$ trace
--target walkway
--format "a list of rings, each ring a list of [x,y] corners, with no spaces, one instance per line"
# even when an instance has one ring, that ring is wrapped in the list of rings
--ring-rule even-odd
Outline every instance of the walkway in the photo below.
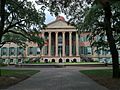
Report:
[[[79,72],[80,68],[76,67],[69,67],[65,68],[35,68],[40,70],[40,72],[34,75],[30,78],[19,83],[5,90],[107,90],[106,88],[96,83],[92,80]]]

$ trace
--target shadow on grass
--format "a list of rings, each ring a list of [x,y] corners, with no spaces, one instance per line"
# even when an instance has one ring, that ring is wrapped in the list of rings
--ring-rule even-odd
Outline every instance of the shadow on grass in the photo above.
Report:
[[[101,70],[85,70],[79,71],[82,73],[86,75],[95,81],[99,84],[103,85],[104,86],[110,90],[120,90],[120,79],[113,79],[112,76],[112,69],[103,69]]]

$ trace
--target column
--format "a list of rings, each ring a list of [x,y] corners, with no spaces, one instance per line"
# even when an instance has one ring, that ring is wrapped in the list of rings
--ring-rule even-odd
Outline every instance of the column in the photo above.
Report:
[[[62,44],[63,47],[62,48],[62,53],[63,55],[61,56],[65,56],[65,32],[62,32],[62,37],[63,35],[62,42],[63,46]]]
[[[56,46],[55,49],[56,47],[55,51],[56,49],[55,56],[58,56],[58,32],[54,32],[56,33],[55,44],[56,42]]]
[[[69,56],[72,56],[72,32],[69,32]]]
[[[76,56],[79,56],[79,44],[78,33],[76,31]]]
[[[51,32],[49,32],[49,41],[48,52],[48,56],[51,56]]]
[[[44,54],[44,45],[41,50],[41,56],[45,55]],[[42,37],[44,40],[44,32],[42,32]]]

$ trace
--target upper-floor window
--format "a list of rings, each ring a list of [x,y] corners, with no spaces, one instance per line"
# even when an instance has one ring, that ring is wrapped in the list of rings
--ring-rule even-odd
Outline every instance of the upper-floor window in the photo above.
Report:
[[[80,37],[80,42],[84,42],[88,41],[88,37],[86,36],[82,36],[84,37]]]
[[[58,38],[58,43],[61,44],[62,44],[62,36],[60,34]]]

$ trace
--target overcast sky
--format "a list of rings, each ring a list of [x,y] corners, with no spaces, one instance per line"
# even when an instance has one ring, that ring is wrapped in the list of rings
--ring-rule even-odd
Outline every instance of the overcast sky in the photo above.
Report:
[[[46,15],[46,19],[45,23],[47,24],[55,20],[56,19],[55,16],[52,16],[49,11],[45,10]],[[27,1],[32,1],[35,5],[37,10],[38,9],[40,8],[40,5],[37,5],[35,2],[35,0],[29,0]],[[59,14],[64,17],[66,16],[63,14]]]

